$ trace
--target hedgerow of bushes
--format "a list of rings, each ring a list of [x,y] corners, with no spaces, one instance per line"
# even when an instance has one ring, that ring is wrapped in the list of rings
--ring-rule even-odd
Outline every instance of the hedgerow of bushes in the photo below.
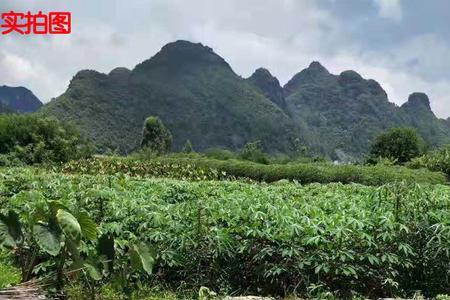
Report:
[[[129,158],[107,157],[98,157],[66,163],[63,167],[63,172],[72,173],[95,174],[110,174],[123,173],[132,176],[168,177],[182,179],[205,180],[216,180],[241,178],[264,182],[273,182],[285,179],[294,180],[302,184],[339,182],[344,183],[357,183],[376,186],[391,182],[404,181],[437,184],[445,184],[447,180],[444,174],[421,169],[414,170],[398,166],[384,166],[380,165],[370,166],[346,165],[335,165],[328,163],[311,163],[303,164],[299,163],[279,165],[275,164],[267,165],[231,159],[227,160],[219,160],[206,158],[199,156],[173,157],[167,156],[153,158],[149,160],[140,160]]]

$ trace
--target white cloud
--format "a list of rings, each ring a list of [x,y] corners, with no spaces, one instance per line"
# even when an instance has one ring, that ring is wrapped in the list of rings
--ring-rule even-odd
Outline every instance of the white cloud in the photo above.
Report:
[[[450,47],[438,37],[430,34],[408,37],[383,50],[367,48],[337,19],[333,12],[326,9],[313,0],[233,0],[221,1],[199,0],[149,0],[131,1],[105,0],[91,1],[87,0],[69,1],[35,0],[32,4],[27,0],[7,0],[0,4],[2,10],[16,9],[29,10],[67,10],[73,13],[73,34],[66,36],[0,36],[0,84],[22,85],[30,88],[45,102],[63,92],[72,76],[81,69],[94,69],[105,73],[118,66],[132,68],[140,62],[153,56],[164,44],[179,39],[185,39],[206,44],[227,60],[236,72],[244,77],[249,76],[257,67],[266,67],[284,83],[314,60],[319,60],[335,74],[347,69],[354,69],[366,77],[378,80],[387,91],[391,100],[399,104],[406,101],[408,94],[414,91],[424,91],[429,93],[433,107],[439,116],[450,116],[450,105],[447,105],[450,95],[450,76],[446,77],[450,64]],[[403,15],[400,0],[374,0],[379,6],[380,16],[399,21]]]
[[[374,0],[379,9],[379,15],[382,17],[396,21],[401,21],[403,13],[402,10],[401,4],[401,0]]]

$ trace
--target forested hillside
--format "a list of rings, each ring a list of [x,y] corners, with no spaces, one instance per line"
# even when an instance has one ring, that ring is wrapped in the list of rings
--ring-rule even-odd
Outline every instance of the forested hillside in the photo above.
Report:
[[[300,145],[307,146],[310,152],[338,160],[360,159],[366,154],[375,136],[391,127],[414,127],[431,147],[439,146],[450,142],[450,122],[437,118],[431,110],[428,97],[421,93],[413,93],[407,103],[399,107],[389,101],[388,96],[377,81],[364,79],[356,71],[345,71],[338,75],[332,74],[318,62],[314,62],[307,68],[298,73],[283,87],[268,70],[259,67],[249,79],[244,79],[234,73],[229,64],[209,47],[184,41],[178,41],[165,46],[156,55],[130,70],[120,67],[106,74],[90,70],[80,71],[72,80],[66,92],[46,105],[41,112],[76,123],[85,135],[96,143],[99,152],[115,149],[124,154],[137,149],[140,142],[143,122],[149,116],[154,115],[159,117],[172,133],[174,142],[173,150],[180,150],[186,141],[190,140],[196,149],[201,151],[210,148],[241,149],[247,142],[260,140],[265,150],[271,153],[291,153]]]
[[[108,148],[125,152],[134,151],[140,142],[144,119],[151,115],[159,116],[172,133],[174,140],[174,150],[179,150],[188,138],[198,150],[212,147],[222,147],[236,150],[242,148],[245,143],[252,140],[261,140],[267,151],[274,152],[289,152],[293,140],[299,134],[295,122],[286,115],[280,108],[265,97],[256,89],[236,75],[227,63],[209,48],[199,44],[179,41],[167,45],[155,56],[137,66],[131,71],[122,68],[114,70],[108,75],[92,71],[81,71],[73,78],[67,91],[62,95],[44,107],[43,112],[67,120],[74,121],[88,137],[95,141],[101,151]]]

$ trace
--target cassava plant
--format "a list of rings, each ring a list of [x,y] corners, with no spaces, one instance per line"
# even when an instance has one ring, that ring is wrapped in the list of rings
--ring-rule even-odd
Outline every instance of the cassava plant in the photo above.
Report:
[[[74,212],[70,210],[58,201],[45,201],[45,203],[41,202],[32,212],[19,214],[12,210],[0,214],[0,247],[8,250],[17,258],[22,270],[22,280],[25,281],[29,280],[32,274],[39,271],[39,265],[50,265],[56,274],[56,279],[57,287],[61,288],[64,282],[64,270],[70,267],[81,266],[89,267],[88,263],[84,262],[80,254],[80,250],[83,244],[96,238],[97,232],[97,227],[87,213],[82,211]]]

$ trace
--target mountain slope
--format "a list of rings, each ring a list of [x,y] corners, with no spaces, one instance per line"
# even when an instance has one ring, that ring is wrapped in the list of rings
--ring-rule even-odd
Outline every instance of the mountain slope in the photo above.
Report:
[[[338,160],[361,159],[368,151],[374,138],[383,131],[393,127],[414,127],[432,147],[450,142],[450,121],[436,118],[431,110],[427,96],[420,93],[413,93],[407,103],[399,107],[389,101],[385,91],[376,81],[364,79],[354,71],[345,71],[338,75],[332,74],[318,62],[312,62],[309,67],[298,73],[283,87],[268,70],[260,68],[246,80],[236,75],[226,61],[208,47],[184,41],[178,41],[166,45],[153,57],[139,64],[132,70],[117,68],[106,74],[90,70],[79,71],[73,78],[66,92],[43,107],[42,112],[76,123],[85,135],[94,141],[100,151],[115,150],[125,153],[135,150],[139,147],[144,119],[151,115],[159,116],[174,136],[174,150],[180,150],[187,139],[191,140],[196,150],[218,147],[239,150],[249,141],[261,140],[266,150],[272,153],[292,151],[297,138],[314,152]]]
[[[401,119],[397,116],[395,104],[389,103],[385,92],[376,81],[363,79],[360,75],[353,71],[346,71],[337,76],[329,73],[326,69],[317,62],[313,62],[310,66],[293,77],[284,87],[288,109],[293,118],[304,123],[307,129],[313,149],[334,159],[343,159],[343,154],[358,158],[367,151],[374,137],[381,131],[400,123]]]
[[[0,103],[0,114],[11,113],[13,113],[13,111],[7,107],[7,106],[2,103]]]
[[[288,112],[297,122],[302,123],[308,133],[308,138],[314,150],[335,159],[362,158],[368,151],[374,138],[383,131],[392,127],[415,127],[430,146],[438,146],[450,142],[450,128],[446,121],[438,119],[431,110],[427,95],[420,93],[411,94],[409,101],[399,108],[388,100],[386,93],[376,81],[363,79],[356,71],[346,71],[338,75],[330,74],[319,62],[313,62],[308,68],[295,75],[284,87]]]
[[[292,120],[279,108],[252,86],[235,74],[228,64],[208,47],[184,41],[178,41],[165,46],[152,58],[138,65],[131,71],[116,69],[107,75],[92,71],[81,71],[73,78],[67,91],[41,109],[44,113],[75,122],[87,136],[94,140],[102,152],[108,148],[126,152],[136,149],[140,142],[143,120],[150,115],[158,115],[173,134],[174,140],[174,149],[179,150],[187,139],[191,140],[196,149],[201,150],[212,147],[222,147],[236,150],[242,148],[247,141],[260,140],[269,152],[287,152],[299,130]]]
[[[4,106],[9,110],[20,113],[28,113],[37,111],[42,105],[41,101],[29,90],[23,87],[18,87],[0,86],[0,103]]]
[[[427,95],[423,93],[414,93],[409,96],[408,101],[399,108],[399,113],[406,124],[417,129],[418,132],[431,147],[435,147],[450,143],[450,125],[445,120],[437,118],[431,109],[429,99]]]
[[[272,75],[268,70],[263,68],[259,68],[246,80],[261,92],[264,96],[270,100],[279,107],[285,110],[286,108],[286,103],[283,89],[280,84],[277,78]]]

